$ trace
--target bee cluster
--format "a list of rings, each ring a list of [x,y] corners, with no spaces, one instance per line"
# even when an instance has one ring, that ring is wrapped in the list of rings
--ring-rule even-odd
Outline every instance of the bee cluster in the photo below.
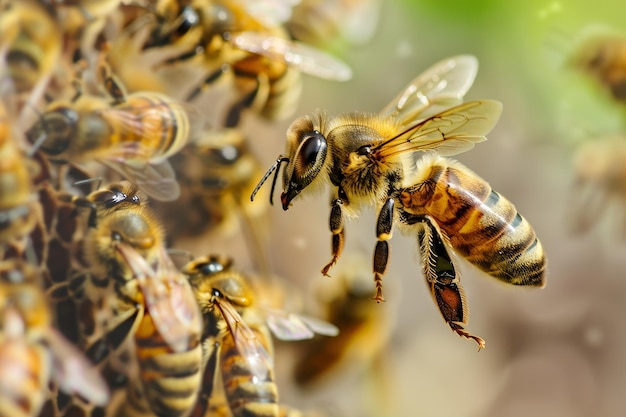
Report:
[[[286,150],[264,174],[241,124],[246,113],[272,123],[292,115],[300,98],[303,73],[331,81],[349,80],[351,68],[318,46],[342,36],[354,44],[372,35],[378,3],[374,1],[135,0],[0,0],[0,324],[0,416],[162,416],[298,416],[304,413],[279,401],[272,336],[287,341],[317,338],[294,368],[297,383],[310,384],[361,345],[360,353],[373,363],[391,336],[384,309],[372,310],[382,300],[393,228],[416,238],[426,284],[442,317],[452,331],[485,347],[485,340],[468,332],[468,305],[459,274],[457,254],[491,276],[511,285],[543,287],[547,260],[534,230],[513,204],[470,169],[447,157],[469,150],[489,133],[500,117],[501,103],[491,100],[463,101],[477,74],[477,58],[464,54],[439,61],[416,78],[377,114],[349,113],[332,117],[322,112],[296,119],[287,130]],[[268,291],[289,285],[275,278],[267,261],[262,226],[282,167],[281,207],[286,210],[303,195],[328,186],[332,189],[330,209],[331,260],[320,270],[326,276],[344,252],[345,218],[358,216],[361,208],[374,207],[377,213],[372,273],[362,271],[362,260],[338,275],[336,292],[326,296],[327,310],[323,320],[274,306]],[[243,229],[259,278],[240,273],[232,260],[220,254],[195,254],[179,249],[182,239],[230,234]],[[199,99],[216,96],[215,106],[199,106]],[[368,340],[376,332],[376,344]]]
[[[343,62],[312,45],[293,39],[288,24],[308,25],[309,13],[296,11],[292,2],[276,2],[264,10],[250,0],[136,1],[108,0],[82,1],[1,0],[0,5],[0,230],[0,416],[107,416],[302,415],[278,401],[271,334],[287,341],[312,338],[315,333],[336,336],[337,328],[329,323],[276,309],[262,309],[255,298],[264,298],[249,277],[238,272],[230,259],[219,256],[176,255],[177,241],[187,235],[228,234],[234,225],[262,215],[268,204],[249,204],[250,195],[262,172],[239,125],[242,113],[249,112],[271,122],[291,115],[301,95],[301,72],[331,80],[347,80],[352,72]],[[227,110],[217,126],[208,126],[217,109],[200,109],[195,100],[225,86],[230,94],[222,93]],[[311,43],[333,36],[338,22],[328,15],[323,33],[313,34],[302,28],[296,31]],[[264,263],[261,245],[250,245],[258,264]]]

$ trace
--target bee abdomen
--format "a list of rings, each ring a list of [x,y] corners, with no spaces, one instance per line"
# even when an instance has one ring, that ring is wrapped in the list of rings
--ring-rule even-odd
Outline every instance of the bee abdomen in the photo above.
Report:
[[[542,246],[528,221],[520,215],[514,205],[503,196],[493,190],[487,182],[459,163],[441,158],[433,162],[428,177],[419,183],[401,192],[400,201],[405,211],[411,214],[432,216],[446,234],[452,247],[467,260],[492,276],[514,285],[543,286],[546,261]]]
[[[450,241],[457,251],[472,263],[492,276],[514,285],[544,286],[545,257],[542,246],[530,224],[524,217],[520,215],[513,204],[508,200],[492,189],[484,182],[485,187],[490,191],[482,204],[474,205],[469,209],[465,224],[456,232],[450,231]]]
[[[226,336],[222,349],[221,369],[224,387],[231,411],[235,417],[277,417],[279,412],[277,387],[273,379],[273,371],[269,371],[265,379],[261,379],[254,374],[245,358],[241,356],[238,350],[232,342],[232,338]]]
[[[148,403],[152,411],[159,417],[179,417],[186,416],[196,403],[201,383],[202,375],[200,371],[202,359],[202,351],[199,342],[182,352],[173,352],[156,330],[150,316],[145,316],[135,336],[136,348],[140,372],[140,377]]]
[[[38,414],[44,402],[44,392],[48,379],[49,364],[45,363],[45,354],[42,347],[26,346],[20,343],[12,343],[6,340],[0,347],[0,417],[30,417]]]

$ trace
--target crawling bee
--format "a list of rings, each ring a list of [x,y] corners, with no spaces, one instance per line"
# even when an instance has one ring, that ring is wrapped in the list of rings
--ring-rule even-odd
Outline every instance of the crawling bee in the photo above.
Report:
[[[163,95],[143,91],[126,96],[124,88],[104,65],[102,69],[104,84],[113,100],[85,93],[80,90],[71,102],[57,101],[50,104],[40,118],[26,133],[28,140],[38,149],[56,161],[85,162],[96,159],[117,171],[140,186],[147,194],[156,199],[167,201],[176,199],[180,192],[175,173],[167,159],[181,149],[193,134],[194,121],[202,122],[192,117],[193,111]]]
[[[29,163],[26,155],[19,147],[18,142],[7,107],[0,99],[0,158],[1,162],[0,167],[0,216],[0,253],[4,250],[3,246],[11,239],[21,239],[30,233],[37,219],[37,198],[29,168]]]
[[[444,319],[457,334],[475,340],[482,349],[484,340],[465,331],[469,311],[452,254],[457,253],[490,275],[513,285],[543,286],[546,261],[542,246],[531,227],[510,202],[491,188],[488,183],[463,165],[445,157],[469,150],[482,141],[498,120],[501,110],[500,102],[488,100],[460,102],[476,76],[477,60],[472,56],[457,56],[440,61],[416,78],[378,114],[350,113],[335,117],[318,114],[299,118],[292,123],[287,132],[286,155],[281,155],[260,181],[257,190],[275,170],[273,190],[281,163],[286,163],[283,176],[282,208],[287,211],[294,199],[327,185],[333,188],[329,225],[332,233],[332,259],[321,271],[326,275],[339,258],[344,244],[344,215],[355,217],[362,206],[375,206],[378,213],[376,227],[377,242],[373,258],[373,267],[377,301],[383,301],[382,278],[389,261],[389,246],[394,224],[398,224],[401,231],[417,237],[426,281]],[[422,159],[417,159],[418,152],[426,152]]]
[[[215,256],[196,258],[183,267],[183,272],[188,275],[205,320],[205,327],[203,336],[206,361],[201,399],[192,416],[203,416],[214,393],[213,389],[216,382],[215,373],[219,366],[227,403],[233,416],[279,416],[278,391],[274,380],[273,357],[273,346],[269,331],[279,338],[285,340],[300,340],[310,338],[316,333],[332,336],[336,335],[337,329],[333,325],[308,317],[304,317],[273,310],[263,310],[254,299],[254,292],[243,276],[232,268],[232,261]]]
[[[97,370],[85,359],[82,352],[64,338],[52,325],[52,315],[41,287],[40,276],[36,268],[23,261],[14,259],[0,262],[0,417],[34,417],[38,415],[48,391],[48,385],[51,380],[64,391],[70,393],[77,393],[95,404],[102,405],[107,404],[109,397],[108,387]]]
[[[225,122],[225,127],[234,127],[238,125],[241,113],[245,108],[251,108],[263,117],[272,120],[286,117],[292,114],[301,92],[301,72],[326,79],[344,81],[351,77],[351,69],[340,60],[311,46],[291,40],[281,25],[290,13],[291,5],[282,4],[273,9],[269,7],[263,8],[263,3],[255,1],[223,0],[213,1],[196,0],[189,2],[158,2],[155,7],[156,23],[145,45],[147,49],[169,45],[181,45],[185,52],[166,61],[168,65],[184,62],[199,58],[201,65],[207,69],[208,76],[189,94],[188,99],[192,100],[199,95],[205,86],[213,84],[227,74],[234,75],[235,84],[239,97],[229,110]]]
[[[48,83],[61,54],[62,34],[55,11],[44,2],[35,0],[24,0],[22,1],[0,1],[0,84],[10,81],[15,89],[14,93],[19,97],[18,103],[17,114],[22,114],[26,103],[34,107],[44,95]]]
[[[83,198],[74,198],[77,207],[87,207],[90,211],[88,222],[90,229],[87,233],[84,245],[85,257],[90,268],[89,273],[78,275],[72,284],[75,292],[94,301],[94,305],[103,305],[105,320],[114,320],[105,314],[109,310],[118,316],[136,315],[135,323],[130,331],[134,345],[133,349],[139,370],[139,381],[133,381],[143,393],[147,404],[141,404],[160,417],[186,416],[196,402],[201,376],[200,369],[202,356],[200,342],[202,318],[192,290],[185,276],[178,271],[166,252],[162,227],[155,215],[146,204],[146,198],[133,184],[123,181],[98,190]],[[121,414],[134,412],[122,408]]]

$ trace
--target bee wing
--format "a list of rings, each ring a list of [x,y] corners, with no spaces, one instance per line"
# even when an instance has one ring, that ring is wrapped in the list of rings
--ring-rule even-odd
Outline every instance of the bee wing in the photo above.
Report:
[[[145,306],[160,334],[169,346],[176,352],[182,352],[188,349],[195,341],[199,340],[202,330],[202,323],[201,314],[195,297],[188,281],[175,267],[164,248],[160,248],[158,258],[155,269],[151,268],[143,257],[129,246],[121,244],[117,246],[119,251],[124,257],[127,263],[132,270],[145,300]]]
[[[250,327],[246,324],[233,306],[228,302],[220,299],[216,304],[227,325],[227,327],[239,352],[247,361],[253,374],[263,380],[266,379],[273,366],[273,361],[271,356],[263,346]]]
[[[53,328],[49,328],[46,336],[46,340],[49,346],[52,357],[53,367],[53,378],[58,384],[60,389],[68,393],[77,393],[94,404],[102,406],[106,405],[109,400],[109,391],[108,386],[98,370],[84,356],[82,352],[69,342],[59,333]]]
[[[175,100],[165,95],[154,93],[139,92],[128,96],[126,101],[113,107],[98,111],[114,125],[118,143],[109,151],[110,159],[137,160],[145,162],[158,163],[175,154],[191,141],[198,138],[208,124],[207,119],[197,107],[192,104]]]
[[[350,67],[339,59],[316,48],[299,42],[255,32],[242,32],[232,37],[231,41],[237,48],[275,60],[284,62],[304,73],[325,79],[336,81],[346,81],[352,78],[352,71]]]
[[[328,336],[335,336],[339,333],[339,329],[332,324],[312,317],[289,313],[280,310],[268,309],[266,320],[268,326],[272,332],[278,339],[286,341],[291,341],[311,339],[316,333]]]
[[[160,201],[175,201],[180,195],[180,186],[176,178],[176,174],[168,160],[163,160],[158,163],[153,163],[138,161],[119,159],[104,159],[100,161],[122,175],[126,179],[134,183],[151,198]]]
[[[468,55],[461,55],[445,59],[433,65],[417,77],[380,112],[383,115],[389,115],[399,121],[401,126],[405,126],[434,115],[450,107],[461,103],[464,96],[473,83],[478,69],[478,62],[475,56]]]
[[[301,0],[240,0],[241,3],[245,8],[248,14],[256,19],[268,28],[279,26],[288,21],[291,16],[293,7],[297,5]]]
[[[443,156],[455,155],[473,148],[475,144],[486,140],[485,135],[489,133],[495,125],[501,113],[502,107],[501,102],[490,100],[482,100],[464,103],[442,112],[418,123],[401,132],[397,135],[375,146],[372,150],[375,158],[386,158],[400,153],[432,150]]]

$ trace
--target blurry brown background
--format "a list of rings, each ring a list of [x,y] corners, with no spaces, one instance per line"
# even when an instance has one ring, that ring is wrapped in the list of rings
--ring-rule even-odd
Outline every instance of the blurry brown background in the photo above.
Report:
[[[335,416],[479,416],[483,417],[552,416],[626,416],[626,330],[622,320],[626,313],[626,247],[610,218],[599,218],[597,227],[582,235],[573,235],[567,227],[568,210],[574,189],[571,158],[576,145],[605,133],[622,131],[624,114],[615,104],[586,90],[567,75],[562,62],[582,29],[593,23],[621,29],[626,22],[626,4],[608,0],[499,2],[495,1],[395,1],[383,2],[378,30],[369,45],[344,49],[341,56],[354,68],[354,80],[339,84],[307,77],[298,116],[321,108],[333,113],[356,110],[376,112],[416,75],[439,59],[462,53],[476,54],[481,64],[477,78],[466,99],[492,98],[504,102],[504,113],[488,141],[457,158],[491,183],[492,187],[510,199],[535,228],[549,258],[548,284],[544,290],[506,287],[463,261],[462,272],[471,312],[469,330],[487,340],[487,348],[477,354],[475,344],[453,334],[443,322],[422,281],[415,237],[394,235],[390,267],[385,278],[387,307],[395,312],[394,333],[383,360],[385,372],[349,369],[308,391],[297,390],[291,382],[289,356],[294,354],[293,346],[278,345],[279,385],[283,402],[303,408],[320,408]],[[303,285],[323,286],[327,279],[318,272],[330,255],[327,196],[297,201],[287,213],[277,205],[272,208],[271,261],[276,274]],[[284,148],[284,132],[291,120],[276,125],[262,124],[247,116],[245,128],[267,167]],[[357,222],[348,223],[346,252],[360,252],[369,263],[375,240],[373,212],[365,212]]]

